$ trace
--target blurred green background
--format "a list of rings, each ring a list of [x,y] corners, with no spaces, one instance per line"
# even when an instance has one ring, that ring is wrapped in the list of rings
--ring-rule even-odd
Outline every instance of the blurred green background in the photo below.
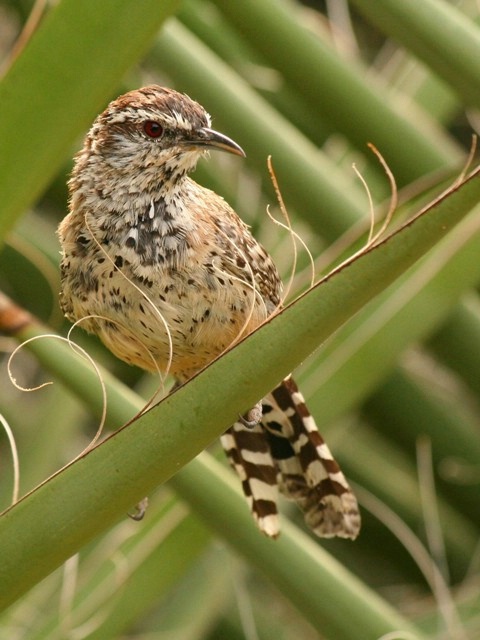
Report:
[[[392,228],[416,212],[455,180],[465,165],[480,118],[480,17],[478,3],[437,0],[361,0],[300,3],[292,0],[185,0],[181,2],[150,0],[29,2],[0,0],[0,235],[0,290],[62,336],[69,331],[57,305],[59,249],[54,230],[67,211],[66,182],[72,158],[95,115],[118,94],[152,82],[174,87],[199,101],[212,114],[213,126],[236,140],[247,152],[246,162],[217,153],[197,168],[195,179],[225,196],[272,254],[286,283],[294,261],[290,237],[268,219],[266,208],[281,217],[265,162],[270,154],[293,227],[314,255],[317,278],[361,246],[368,228],[369,200],[352,164],[366,180],[379,218],[387,211],[391,194],[388,177],[366,143],[376,145],[396,178],[399,201]],[[363,532],[357,541],[313,541],[349,569],[338,577],[344,588],[328,612],[329,583],[319,586],[305,574],[304,589],[315,591],[308,606],[298,606],[303,594],[242,548],[242,532],[234,543],[218,521],[210,525],[198,505],[179,500],[168,483],[153,495],[146,519],[140,525],[125,519],[14,603],[0,617],[0,639],[74,638],[259,639],[374,638],[374,617],[385,603],[385,638],[477,638],[480,634],[480,469],[480,391],[479,208],[456,231],[366,307],[299,368],[296,375],[320,429],[358,493],[363,515]],[[0,412],[13,430],[19,451],[22,495],[74,457],[86,446],[98,427],[98,416],[65,379],[37,393],[20,392],[9,382],[6,361],[18,340],[1,336]],[[77,330],[73,338],[130,389],[148,399],[159,382],[116,360],[94,339]],[[44,362],[22,349],[14,361],[14,375],[23,386],[32,387],[50,378]],[[0,507],[9,507],[13,474],[8,439],[0,432]],[[348,628],[349,601],[358,584],[377,599],[363,611],[365,627]],[[307,253],[300,247],[290,300],[309,286],[310,274]],[[287,503],[284,518],[302,530],[301,515]],[[292,575],[296,572],[294,546],[285,561]],[[217,445],[209,451],[224,463]],[[28,572],[28,555],[18,572]]]

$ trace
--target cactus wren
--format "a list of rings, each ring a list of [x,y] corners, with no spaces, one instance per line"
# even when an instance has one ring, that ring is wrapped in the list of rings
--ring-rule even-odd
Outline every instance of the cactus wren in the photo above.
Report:
[[[82,327],[98,336],[118,358],[147,370],[169,372],[182,384],[242,336],[259,326],[280,304],[281,281],[271,258],[228,204],[215,193],[197,184],[188,175],[208,149],[219,149],[243,156],[243,151],[234,141],[210,128],[210,118],[203,108],[184,94],[154,85],[127,93],[112,102],[95,120],[76,159],[69,185],[71,210],[60,225],[62,290],[60,296],[62,310],[72,322],[85,318]],[[261,531],[272,537],[278,536],[277,489],[299,505],[310,528],[319,536],[355,538],[361,526],[357,503],[344,476],[321,437],[292,378],[288,377],[254,409],[228,429],[221,439],[231,465],[238,474],[253,515]]]

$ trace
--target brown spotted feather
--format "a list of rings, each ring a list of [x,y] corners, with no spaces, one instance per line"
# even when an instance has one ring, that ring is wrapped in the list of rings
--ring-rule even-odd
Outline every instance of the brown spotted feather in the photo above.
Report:
[[[69,182],[70,210],[58,229],[62,249],[60,305],[68,318],[99,337],[117,357],[146,370],[168,372],[183,383],[241,338],[256,328],[280,306],[281,280],[271,258],[224,199],[193,181],[188,175],[208,149],[218,149],[244,155],[236,143],[210,128],[210,117],[202,107],[185,95],[154,85],[118,97],[94,122],[79,153]],[[357,503],[341,471],[322,439],[291,377],[271,393],[261,404],[232,426],[221,440],[240,481],[259,528],[271,537],[278,535],[277,488],[301,507],[307,523],[317,535],[355,538],[360,526]]]

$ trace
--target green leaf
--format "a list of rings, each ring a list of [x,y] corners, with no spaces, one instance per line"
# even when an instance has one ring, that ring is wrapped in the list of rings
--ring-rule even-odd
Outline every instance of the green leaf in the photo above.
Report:
[[[371,304],[366,307],[346,326],[342,328],[322,351],[321,358],[316,359],[309,367],[314,370],[315,401],[322,409],[319,424],[327,424],[359,404],[375,387],[392,368],[407,346],[428,336],[431,331],[447,317],[463,293],[480,281],[480,263],[477,258],[480,250],[480,220],[478,214],[471,216],[431,252],[413,269],[404,274],[395,285],[384,292]]]
[[[405,0],[401,2],[394,0],[387,0],[373,4],[367,0],[353,0],[353,2],[364,15],[386,33],[404,45],[430,67],[453,88],[468,104],[480,106],[480,90],[478,80],[480,73],[480,30],[477,24],[462,13],[460,9],[442,0]]]
[[[273,0],[233,2],[226,0],[215,0],[215,4],[244,37],[263,55],[272,67],[279,70],[286,79],[309,103],[312,110],[318,109],[332,125],[334,130],[342,131],[363,152],[367,143],[372,142],[383,153],[399,184],[404,184],[440,167],[451,166],[460,158],[458,151],[444,133],[425,117],[418,122],[413,114],[407,116],[405,104],[391,98],[382,84],[376,82],[371,72],[365,82],[367,72],[357,60],[348,59],[344,60],[325,42],[319,37],[315,38],[302,24],[298,13],[286,3]],[[375,10],[377,2],[370,6]]]
[[[48,13],[20,56],[15,60],[0,84],[0,191],[2,195],[2,214],[0,218],[0,239],[14,223],[17,217],[39,197],[67,157],[76,136],[87,127],[100,108],[116,88],[122,76],[144,52],[161,24],[177,5],[179,0],[139,0],[115,0],[89,1],[62,0]],[[28,172],[27,189],[23,172]]]
[[[480,196],[480,171],[476,171],[469,180],[394,235],[324,280],[228,353],[139,419],[119,431],[22,500],[0,518],[0,546],[2,557],[0,564],[1,604],[5,606],[62,562],[80,547],[118,520],[129,507],[173,475],[235,420],[237,415],[252,405],[365,303],[391,282],[427,250],[470,210]],[[92,398],[92,383],[87,387],[77,374],[82,365],[73,365],[66,349],[35,341],[31,346],[47,367],[60,373],[86,398]],[[129,415],[140,406],[138,401],[132,404],[124,401],[119,414]],[[28,569],[19,576],[17,569],[21,561]],[[18,336],[29,337],[28,325]],[[249,515],[243,510],[245,522]]]

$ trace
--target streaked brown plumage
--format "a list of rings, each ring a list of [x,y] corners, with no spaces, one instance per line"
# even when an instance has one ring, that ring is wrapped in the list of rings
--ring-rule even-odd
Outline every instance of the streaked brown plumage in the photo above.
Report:
[[[169,372],[182,383],[266,319],[280,304],[281,282],[271,258],[223,198],[194,182],[188,175],[205,151],[215,148],[244,155],[237,143],[210,128],[210,117],[198,103],[171,89],[151,86],[120,96],[96,119],[76,160],[70,183],[70,212],[60,225],[59,234],[63,252],[61,306],[71,321],[83,319],[82,327],[98,336],[118,358],[147,370]],[[288,379],[264,401],[262,423],[253,425],[244,420],[233,425],[222,439],[230,461],[240,476],[258,526],[271,537],[278,534],[276,487],[300,505],[308,523],[318,535],[356,537],[360,525],[356,501],[344,477],[320,436],[292,380]]]

